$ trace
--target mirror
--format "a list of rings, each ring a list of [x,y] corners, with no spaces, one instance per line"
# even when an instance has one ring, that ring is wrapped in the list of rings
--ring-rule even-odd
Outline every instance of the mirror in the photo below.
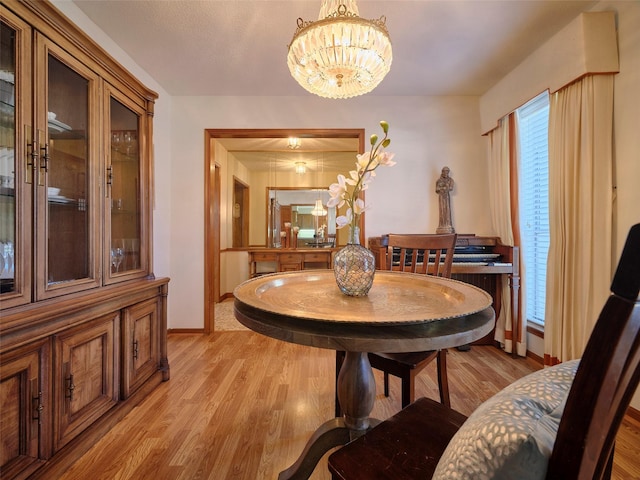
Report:
[[[267,246],[275,248],[294,246],[298,248],[316,248],[335,247],[342,235],[337,234],[335,220],[337,215],[335,207],[326,207],[330,196],[327,188],[308,189],[295,187],[280,188],[268,187],[267,233],[268,239]]]
[[[333,130],[209,130],[214,144],[216,163],[224,167],[226,178],[221,178],[221,248],[287,247],[294,241],[299,248],[315,248],[346,245],[347,229],[336,230],[335,217],[345,212],[325,207],[329,198],[328,186],[335,182],[338,174],[346,175],[353,169],[357,154],[363,151],[364,131],[360,129],[354,130],[337,129]]]

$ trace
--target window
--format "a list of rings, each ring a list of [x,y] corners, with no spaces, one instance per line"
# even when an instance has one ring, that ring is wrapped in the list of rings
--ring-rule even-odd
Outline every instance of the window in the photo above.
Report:
[[[547,258],[549,246],[548,144],[549,100],[548,92],[544,92],[517,110],[518,122],[518,135],[520,143],[520,228],[525,269],[527,321],[544,326],[546,277]]]

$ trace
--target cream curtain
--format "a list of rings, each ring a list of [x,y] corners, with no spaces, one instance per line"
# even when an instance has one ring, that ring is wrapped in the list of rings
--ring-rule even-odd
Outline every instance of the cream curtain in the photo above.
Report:
[[[488,172],[492,182],[490,190],[489,200],[494,230],[504,244],[514,246],[513,215],[518,213],[511,208],[517,208],[517,203],[514,204],[512,192],[512,181],[518,177],[512,167],[515,163],[514,155],[515,151],[514,147],[517,142],[513,141],[512,136],[517,131],[509,120],[516,117],[512,115],[511,117],[507,116],[499,120],[497,128],[488,133],[488,159]],[[526,335],[522,334],[526,328],[521,324],[518,332],[513,332],[511,292],[507,281],[503,282],[501,313],[496,321],[495,340],[504,345],[505,351],[513,352],[515,338],[517,354],[526,356]],[[523,278],[522,270],[520,277]]]
[[[549,146],[549,165],[550,245],[548,258],[545,321],[545,364],[550,365],[580,357],[598,314],[609,293],[612,269],[611,253],[613,188],[612,184],[613,154],[613,75],[592,75],[582,79],[553,94],[550,101]]]

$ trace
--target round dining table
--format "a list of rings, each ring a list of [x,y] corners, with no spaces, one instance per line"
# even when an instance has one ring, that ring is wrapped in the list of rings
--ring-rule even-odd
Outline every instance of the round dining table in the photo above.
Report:
[[[295,463],[279,474],[279,480],[308,479],[321,457],[332,448],[343,445],[365,433],[380,421],[369,417],[376,397],[375,381],[367,352],[385,352],[392,353],[437,350],[469,344],[483,337],[494,328],[495,318],[491,296],[480,288],[459,281],[427,275],[385,271],[376,271],[372,288],[366,296],[358,297],[347,296],[338,289],[332,270],[305,270],[265,275],[245,281],[234,290],[234,313],[238,321],[255,332],[287,342],[346,352],[337,383],[337,396],[344,416],[327,421],[316,430]]]

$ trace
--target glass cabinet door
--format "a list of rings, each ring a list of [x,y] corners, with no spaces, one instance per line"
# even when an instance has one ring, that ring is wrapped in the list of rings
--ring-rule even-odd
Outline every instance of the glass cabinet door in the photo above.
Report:
[[[0,23],[0,302],[4,308],[31,302],[31,268],[30,253],[32,244],[31,240],[32,210],[32,170],[27,165],[27,138],[30,134],[31,82],[27,75],[30,69],[25,60],[31,48],[31,28],[9,12],[2,6],[2,19]]]
[[[110,164],[107,167],[107,180],[108,254],[108,274],[105,279],[105,283],[127,279],[131,277],[144,275],[147,267],[145,259],[145,243],[143,235],[143,226],[141,188],[141,180],[145,173],[141,160],[141,134],[144,117],[143,111],[135,104],[120,96],[116,97],[116,92],[110,92],[108,110]]]
[[[41,77],[37,88],[45,91],[46,104],[37,106],[40,123],[37,135],[39,154],[36,226],[39,238],[37,252],[38,299],[93,287],[99,285],[99,239],[96,201],[99,197],[96,192],[98,185],[95,174],[98,161],[95,120],[98,106],[98,78],[94,73],[41,38],[42,48],[46,71],[46,78]]]

